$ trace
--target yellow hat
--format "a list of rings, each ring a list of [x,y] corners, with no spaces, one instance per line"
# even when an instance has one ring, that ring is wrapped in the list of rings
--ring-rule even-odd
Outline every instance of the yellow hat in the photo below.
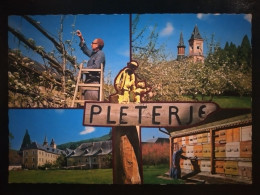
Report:
[[[128,64],[128,65],[132,65],[136,67],[138,67],[138,65],[137,61],[130,61]]]

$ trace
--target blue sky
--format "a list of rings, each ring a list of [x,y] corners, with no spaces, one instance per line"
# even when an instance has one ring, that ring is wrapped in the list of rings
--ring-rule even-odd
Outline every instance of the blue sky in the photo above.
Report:
[[[219,42],[222,47],[228,42],[232,42],[237,45],[241,44],[242,39],[246,34],[251,40],[251,15],[241,14],[145,14],[140,16],[140,22],[137,28],[141,29],[146,25],[149,31],[157,23],[157,32],[159,33],[158,44],[165,43],[168,51],[176,58],[177,54],[177,46],[179,41],[180,33],[183,33],[184,42],[186,46],[186,54],[188,54],[188,41],[196,23],[203,38],[210,38],[211,34],[215,34],[215,40]],[[46,135],[49,143],[53,137],[55,141],[58,144],[101,136],[107,134],[111,128],[87,127],[82,126],[83,118],[83,110],[78,109],[9,109],[9,129],[14,136],[11,144],[13,148],[19,149],[26,129],[28,130],[32,140],[41,143]],[[102,38],[105,43],[104,51],[106,58],[106,63],[105,76],[110,69],[112,71],[112,80],[129,60],[130,46],[129,42],[130,34],[129,15],[125,14],[121,15],[108,15],[103,14],[98,15],[66,15],[64,21],[64,29],[63,40],[72,40],[72,25],[75,19],[75,30],[80,29],[89,47],[93,39],[98,38]],[[53,44],[45,38],[26,21],[19,16],[9,16],[8,21],[10,26],[17,28],[28,38],[33,38],[37,45],[43,46],[47,52],[51,52],[54,48]],[[43,15],[41,16],[31,16],[36,20],[53,36],[57,38],[60,24],[60,15]],[[22,50],[23,54],[42,62],[42,59],[35,53],[24,49],[10,32],[8,35],[8,43],[10,48],[18,48]],[[155,137],[169,137],[154,128],[142,128],[142,139],[145,140]],[[82,52],[78,46],[79,40],[75,35],[73,43],[75,50],[75,55],[79,63],[88,59]],[[206,55],[207,46],[204,41],[204,55]]]
[[[28,130],[31,140],[36,142],[42,144],[45,136],[50,144],[52,137],[57,145],[69,142],[78,141],[95,137],[99,137],[108,134],[111,128],[109,127],[89,127],[83,126],[83,109],[9,109],[9,131],[14,135],[14,139],[11,140],[11,147],[14,149],[20,149],[26,129]],[[167,135],[154,128],[143,128],[141,135],[144,141],[151,138],[156,137],[168,137]]]
[[[223,48],[226,42],[232,42],[237,45],[237,46],[241,44],[244,35],[248,35],[249,41],[251,38],[251,14],[186,14],[144,14],[140,16],[140,22],[137,28],[141,29],[145,26],[151,29],[156,23],[157,27],[157,32],[159,33],[158,42],[160,44],[166,44],[167,51],[171,53],[175,59],[177,56],[177,46],[179,42],[180,34],[182,31],[183,35],[184,43],[186,47],[186,55],[188,55],[188,41],[190,38],[195,25],[197,25],[201,35],[204,40],[204,55],[208,54],[207,53],[207,48],[206,39],[210,39],[213,33],[215,36],[215,40],[221,44]],[[146,32],[149,33],[149,30]]]
[[[179,41],[180,33],[183,33],[184,42],[186,46],[186,56],[188,53],[188,41],[196,23],[204,40],[204,56],[207,52],[206,39],[210,38],[213,33],[215,35],[215,39],[223,48],[227,41],[235,44],[240,45],[244,35],[246,35],[251,39],[251,14],[142,14],[137,28],[141,29],[145,26],[148,27],[147,35],[154,25],[157,25],[157,32],[159,33],[158,44],[166,43],[167,52],[171,53],[175,59],[177,56],[177,46]],[[110,69],[113,80],[121,69],[125,67],[130,58],[130,23],[129,14],[91,14],[89,15],[65,15],[63,27],[63,40],[72,40],[72,32],[78,29],[82,31],[84,37],[89,47],[91,42],[96,38],[102,38],[105,43],[103,50],[106,57],[106,61],[105,76]],[[28,38],[33,38],[37,45],[43,46],[47,52],[51,52],[54,48],[53,44],[24,19],[20,16],[9,16],[8,21],[9,25],[18,29]],[[40,23],[47,31],[47,32],[58,40],[58,34],[60,27],[60,15],[37,15],[31,17]],[[18,48],[22,50],[23,54],[42,62],[42,58],[37,54],[29,50],[24,49],[10,32],[8,42],[10,48]],[[74,35],[73,42],[74,54],[77,58],[78,63],[89,59],[86,55],[82,53],[78,45],[79,41],[78,37]],[[135,13],[131,18],[135,19]],[[75,20],[75,26],[73,30],[73,26]]]
[[[81,31],[88,47],[91,48],[91,42],[96,38],[103,38],[105,45],[103,49],[106,59],[105,75],[110,70],[112,71],[112,75],[116,76],[119,71],[124,67],[129,60],[130,46],[129,42],[130,38],[129,34],[130,30],[129,19],[129,15],[124,14],[120,15],[110,14],[112,15],[65,15],[63,27],[63,41],[72,40],[72,32],[78,29]],[[9,16],[8,21],[9,25],[14,28],[18,28],[20,32],[24,34],[27,39],[31,38],[35,40],[37,46],[43,46],[47,52],[51,52],[54,48],[53,44],[24,19],[20,16]],[[34,16],[31,16],[34,20],[39,21],[41,26],[52,36],[58,41],[58,33],[60,29],[60,15],[38,15]],[[10,48],[18,48],[22,50],[23,54],[37,60],[37,61],[42,62],[42,58],[37,54],[30,50],[28,51],[22,47],[10,32],[8,35],[8,43]],[[73,47],[75,50],[74,54],[77,58],[77,62],[80,63],[84,60],[90,59],[80,50],[78,37],[74,35],[73,42]],[[75,19],[75,26],[73,30],[72,24],[74,24]]]

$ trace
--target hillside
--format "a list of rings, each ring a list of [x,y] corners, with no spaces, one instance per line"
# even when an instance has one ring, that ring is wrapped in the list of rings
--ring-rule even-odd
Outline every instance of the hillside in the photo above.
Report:
[[[77,147],[83,143],[94,142],[109,140],[111,136],[108,134],[100,137],[88,139],[75,142],[70,142],[58,145],[57,146],[58,149],[65,150],[66,148],[73,149],[73,150],[77,148]]]

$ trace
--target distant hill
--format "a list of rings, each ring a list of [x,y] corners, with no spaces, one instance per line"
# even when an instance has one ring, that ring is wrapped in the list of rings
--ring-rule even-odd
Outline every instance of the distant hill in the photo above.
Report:
[[[108,134],[100,137],[88,139],[75,142],[70,142],[58,145],[57,146],[58,149],[65,150],[67,148],[74,150],[75,149],[83,143],[94,142],[109,140],[112,137]]]

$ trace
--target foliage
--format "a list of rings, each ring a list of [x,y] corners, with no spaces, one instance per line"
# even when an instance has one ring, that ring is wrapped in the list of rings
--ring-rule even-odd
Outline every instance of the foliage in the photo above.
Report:
[[[95,142],[108,140],[111,139],[110,135],[108,134],[100,137],[87,139],[76,142],[70,142],[58,145],[57,144],[57,148],[61,150],[65,150],[67,148],[75,150],[73,149],[75,149],[83,143]]]
[[[40,55],[43,59],[44,63],[43,65],[23,55],[20,50],[10,50],[8,54],[9,64],[8,76],[9,100],[9,107],[67,107],[70,103],[72,97],[74,93],[75,85],[75,78],[73,74],[77,65],[75,56],[71,56],[67,53],[73,54],[73,47],[72,49],[70,40],[62,41],[63,16],[60,22],[61,24],[59,34],[59,42],[50,36],[44,28],[40,26],[39,22],[34,21],[33,19],[27,16],[22,16],[21,18],[26,20],[44,35],[46,40],[50,40],[54,45],[56,49],[52,51],[46,52],[46,49],[40,45],[36,45],[36,41],[31,38],[27,39],[23,34],[9,26],[8,29],[19,41],[19,46],[22,45],[29,50]],[[66,45],[67,51],[65,49],[64,45]],[[72,40],[74,35],[73,33]]]
[[[47,161],[44,165],[40,166],[38,166],[38,169],[43,170],[50,169],[54,167],[54,165],[52,163],[48,162]]]
[[[9,159],[8,157],[9,163],[9,165],[21,165],[22,161],[22,157],[23,156],[19,155],[19,151],[14,150],[10,149],[9,150],[9,157],[8,155]]]
[[[133,54],[133,58],[139,62],[139,66],[136,72],[140,79],[146,81],[148,85],[152,86],[151,92],[145,97],[147,101],[165,101],[188,100],[204,100],[204,96],[210,96],[210,101],[216,96],[230,94],[243,96],[252,94],[252,79],[251,56],[251,47],[247,36],[244,37],[241,46],[237,46],[232,43],[227,43],[224,49],[220,49],[220,43],[216,42],[213,34],[210,40],[205,38],[209,52],[206,57],[204,63],[200,62],[194,63],[188,57],[183,60],[178,61],[171,58],[172,54],[166,52],[163,44],[159,46],[158,39],[158,35],[155,24],[153,29],[148,32],[148,28],[138,29],[138,23],[140,19],[140,15],[137,15],[133,22],[132,28],[133,35],[132,33],[133,40],[132,44]],[[186,97],[192,97],[190,99]]]
[[[61,154],[57,159],[55,163],[54,162],[55,167],[59,168],[64,167],[67,165],[66,156],[63,154]]]
[[[26,130],[23,140],[20,150],[24,150],[22,149],[28,146],[31,145],[31,141],[30,136],[27,129]]]
[[[103,158],[104,162],[104,167],[112,168],[112,161],[113,163],[112,158],[112,153],[111,153],[107,155],[106,155],[103,157],[104,159]]]
[[[169,161],[169,143],[165,143],[147,143],[142,145],[142,154],[143,164],[146,165],[156,165],[166,163],[166,165]]]

